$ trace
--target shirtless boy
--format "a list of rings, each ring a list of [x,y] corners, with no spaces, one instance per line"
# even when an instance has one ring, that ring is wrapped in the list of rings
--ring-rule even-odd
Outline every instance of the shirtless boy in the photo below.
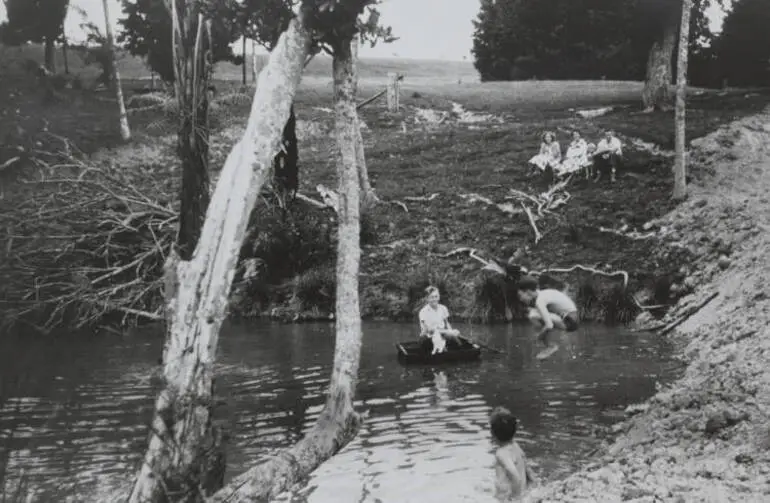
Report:
[[[537,280],[530,276],[526,276],[518,283],[518,291],[519,299],[528,306],[534,306],[529,313],[529,318],[532,323],[538,326],[543,325],[536,338],[548,348],[537,357],[543,358],[558,350],[558,344],[549,345],[546,340],[547,333],[554,329],[564,330],[570,332],[577,330],[579,323],[578,312],[575,303],[564,293],[555,289],[539,289]]]
[[[510,411],[502,407],[495,407],[490,416],[490,428],[494,439],[498,446],[495,455],[495,466],[496,476],[495,488],[496,498],[500,501],[510,501],[522,496],[528,485],[535,482],[535,476],[527,464],[525,454],[514,438],[517,427],[517,421]]]

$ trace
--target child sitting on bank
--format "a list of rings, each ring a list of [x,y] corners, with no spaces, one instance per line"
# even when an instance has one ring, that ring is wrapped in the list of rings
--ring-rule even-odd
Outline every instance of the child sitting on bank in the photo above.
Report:
[[[526,490],[528,485],[534,483],[536,479],[531,469],[527,464],[525,454],[514,438],[517,428],[517,420],[510,411],[503,407],[495,407],[490,416],[490,428],[494,439],[498,445],[495,455],[495,469],[496,473],[495,492],[496,498],[500,501],[512,501],[522,496]]]

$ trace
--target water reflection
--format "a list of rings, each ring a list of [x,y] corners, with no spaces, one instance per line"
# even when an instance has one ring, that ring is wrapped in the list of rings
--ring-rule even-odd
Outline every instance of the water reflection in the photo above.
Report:
[[[567,473],[596,445],[595,426],[613,422],[626,404],[639,401],[653,393],[656,381],[674,368],[664,341],[600,327],[587,327],[562,341],[562,349],[546,361],[537,361],[530,327],[460,327],[466,334],[506,354],[484,353],[482,362],[442,367],[403,367],[396,362],[394,342],[414,337],[412,324],[366,323],[356,407],[371,411],[356,440],[316,471],[305,487],[283,497],[282,501],[484,501],[492,497],[492,446],[488,429],[488,414],[495,405],[504,405],[520,418],[519,441],[542,477],[556,477]],[[32,485],[42,489],[41,501],[63,501],[68,494],[74,501],[103,501],[103,488],[130,479],[143,450],[158,380],[154,375],[162,344],[156,335],[139,332],[124,338],[102,335],[79,342],[19,340],[0,351],[0,449],[0,459],[13,479],[24,469]],[[333,325],[229,325],[223,333],[218,368],[217,392],[225,404],[216,412],[231,428],[227,478],[298,440],[314,422],[323,407],[333,356]]]

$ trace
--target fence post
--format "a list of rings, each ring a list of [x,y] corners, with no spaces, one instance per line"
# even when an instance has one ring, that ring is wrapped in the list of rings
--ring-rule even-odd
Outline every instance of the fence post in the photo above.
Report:
[[[399,102],[400,94],[400,88],[399,75],[394,72],[388,72],[387,103],[388,111],[395,112],[399,110],[400,106]]]

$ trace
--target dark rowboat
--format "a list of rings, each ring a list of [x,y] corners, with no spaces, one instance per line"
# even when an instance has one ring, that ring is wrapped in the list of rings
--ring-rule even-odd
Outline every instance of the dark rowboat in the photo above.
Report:
[[[474,361],[480,359],[481,353],[481,347],[465,338],[459,336],[460,342],[459,346],[454,344],[448,343],[445,352],[431,355],[430,344],[424,345],[422,340],[417,340],[397,343],[398,361],[404,364],[437,364],[455,362],[465,362]]]

